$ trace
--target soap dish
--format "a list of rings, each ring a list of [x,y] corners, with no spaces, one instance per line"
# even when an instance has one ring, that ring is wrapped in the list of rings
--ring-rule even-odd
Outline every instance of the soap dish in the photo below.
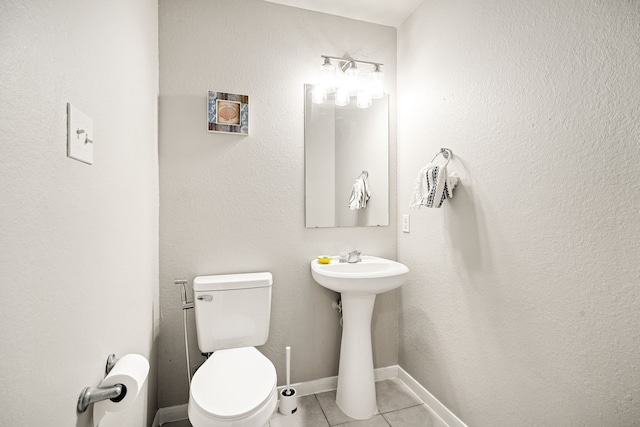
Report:
[[[329,264],[332,258],[333,257],[325,255],[321,255],[317,257],[319,263],[324,264]]]

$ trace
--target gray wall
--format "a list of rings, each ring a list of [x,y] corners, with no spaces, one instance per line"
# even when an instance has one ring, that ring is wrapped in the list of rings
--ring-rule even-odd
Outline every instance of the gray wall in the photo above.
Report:
[[[306,229],[304,222],[304,84],[316,79],[322,54],[339,56],[347,53],[358,59],[384,62],[388,91],[392,94],[391,111],[395,111],[396,29],[253,0],[233,1],[191,0],[178,2],[164,0],[160,2],[160,162],[161,210],[160,289],[162,320],[159,353],[159,402],[161,407],[185,403],[188,399],[179,292],[173,281],[178,278],[192,279],[198,275],[271,270],[274,277],[270,340],[259,349],[275,363],[281,385],[284,381],[284,346],[292,346],[292,381],[297,382],[337,375],[340,332],[337,313],[330,306],[337,295],[315,284],[310,274],[310,260],[320,253],[336,253],[342,248],[359,248],[365,253],[396,258],[395,204],[391,205],[391,227],[375,228]],[[206,92],[210,90],[250,95],[250,135],[246,137],[206,132]],[[378,299],[374,322],[374,350],[376,367],[397,364],[397,293],[391,293]],[[395,164],[395,114],[391,118],[391,165]],[[191,347],[194,366],[202,361],[192,334]],[[395,194],[395,183],[392,177],[391,194]],[[190,328],[194,328],[192,316],[189,312]]]
[[[442,147],[450,147],[456,156],[450,167],[463,177],[453,199],[438,210],[411,211],[411,234],[398,234],[399,259],[412,269],[409,282],[400,289],[400,365],[471,427],[549,426],[633,426],[640,420],[640,361],[639,240],[640,81],[638,77],[640,58],[640,3],[628,1],[499,1],[427,0],[398,30],[398,214],[406,213],[416,173]]]
[[[0,403],[0,426],[92,426],[91,411],[77,416],[76,405],[80,391],[87,386],[98,386],[103,376],[107,354],[139,353],[150,359],[152,368],[147,385],[131,409],[105,419],[101,426],[150,426],[156,408],[155,343],[158,320],[158,212],[157,107],[158,79],[157,4],[154,0],[136,1],[119,0],[82,2],[67,0],[53,2],[4,0],[0,4],[0,253],[2,331],[0,335]],[[94,164],[90,166],[66,157],[66,102],[74,104],[94,119]]]

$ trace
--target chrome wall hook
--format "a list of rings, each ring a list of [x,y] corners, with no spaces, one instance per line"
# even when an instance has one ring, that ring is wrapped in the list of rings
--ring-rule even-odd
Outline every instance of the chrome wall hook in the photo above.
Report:
[[[441,148],[439,152],[435,155],[431,161],[432,164],[440,154],[446,161],[444,165],[446,166],[449,162],[453,155],[451,150],[447,148]]]

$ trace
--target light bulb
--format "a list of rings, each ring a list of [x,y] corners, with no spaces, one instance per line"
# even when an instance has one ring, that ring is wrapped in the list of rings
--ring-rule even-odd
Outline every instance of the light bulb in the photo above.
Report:
[[[355,95],[360,86],[359,76],[360,74],[359,70],[354,62],[352,60],[349,67],[345,72],[346,78],[346,83],[351,95]]]
[[[381,99],[384,95],[384,73],[380,69],[380,65],[376,64],[374,72],[370,74],[369,79],[371,94],[372,99]]]
[[[312,102],[316,104],[322,104],[326,101],[327,97],[327,94],[325,89],[323,85],[321,84],[317,84],[313,86],[312,93]]]
[[[330,59],[325,57],[325,61],[321,67],[320,76],[320,82],[324,87],[327,93],[333,93],[335,90],[336,68],[330,61]]]
[[[370,91],[365,89],[361,89],[363,90],[358,90],[357,95],[357,107],[360,108],[369,108],[372,104],[372,95]]]
[[[335,99],[335,105],[340,106],[345,106],[349,104],[350,102],[350,95],[349,91],[346,87],[342,86],[336,88]]]

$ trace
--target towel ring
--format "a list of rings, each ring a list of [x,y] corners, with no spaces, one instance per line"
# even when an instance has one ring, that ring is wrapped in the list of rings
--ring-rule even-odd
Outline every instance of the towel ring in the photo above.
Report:
[[[440,154],[441,155],[446,159],[444,166],[446,166],[453,155],[451,150],[447,148],[441,148],[439,152],[435,155],[431,161],[432,164]]]

